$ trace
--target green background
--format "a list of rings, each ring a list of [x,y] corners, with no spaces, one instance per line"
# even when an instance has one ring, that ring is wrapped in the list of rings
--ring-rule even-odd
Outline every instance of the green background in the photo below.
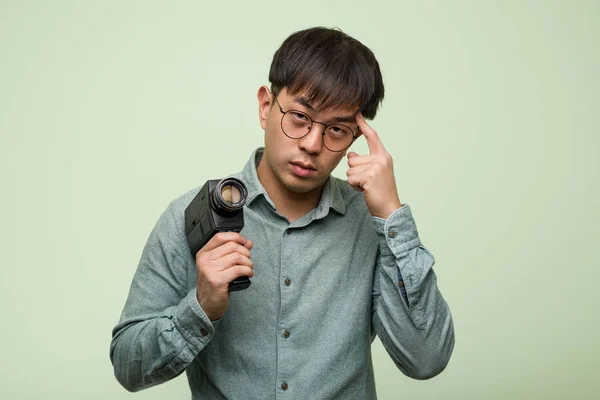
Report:
[[[0,399],[141,399],[190,398],[185,376],[133,396],[115,381],[109,359],[110,330],[117,322],[146,238],[168,201],[205,181],[238,171],[263,139],[258,120],[256,91],[267,79],[272,54],[291,32],[316,25],[339,27],[368,45],[380,60],[387,94],[378,117],[371,123],[394,159],[400,200],[411,205],[423,243],[434,253],[439,286],[453,313],[457,346],[445,372],[430,381],[414,381],[397,370],[377,340],[373,348],[379,399],[593,399],[600,392],[599,299],[596,289],[600,276],[598,158],[600,126],[600,1],[476,1],[430,2],[386,1],[212,1],[0,1],[0,83],[1,259]],[[363,138],[352,148],[363,155],[368,150]],[[345,178],[345,160],[334,174]]]

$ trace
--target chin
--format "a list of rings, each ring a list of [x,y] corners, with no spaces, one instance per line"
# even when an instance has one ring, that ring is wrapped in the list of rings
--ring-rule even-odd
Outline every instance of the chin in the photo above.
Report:
[[[286,188],[290,191],[297,194],[301,194],[308,193],[314,190],[323,186],[324,182],[319,182],[313,179],[307,180],[309,179],[304,180],[293,176],[291,176],[283,182]]]

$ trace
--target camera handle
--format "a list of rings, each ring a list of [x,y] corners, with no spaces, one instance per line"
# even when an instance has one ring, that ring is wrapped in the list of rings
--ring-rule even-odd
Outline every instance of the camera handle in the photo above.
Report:
[[[229,292],[243,290],[247,288],[251,285],[251,283],[250,279],[246,276],[241,276],[237,278],[230,282],[228,289]],[[235,232],[239,234],[240,230],[224,230],[221,232]]]

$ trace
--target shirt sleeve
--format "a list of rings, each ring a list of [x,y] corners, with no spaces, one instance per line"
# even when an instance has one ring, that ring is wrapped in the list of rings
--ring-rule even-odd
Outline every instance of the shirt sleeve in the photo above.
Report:
[[[437,285],[437,280],[433,267],[435,260],[433,256],[422,244],[409,206],[405,204],[386,219],[372,217],[373,223],[379,242],[379,252],[375,270],[373,294],[373,326],[382,343],[400,370],[405,374],[416,379],[428,379],[440,373],[448,363],[455,344],[453,322],[450,310]]]
[[[194,261],[185,251],[189,252],[186,239],[175,215],[171,204],[160,217],[148,238],[132,282],[127,300],[118,323],[113,329],[110,350],[110,357],[117,380],[129,391],[138,391],[164,382],[180,375],[210,340],[214,333],[213,325],[196,300],[196,289],[188,290],[187,285],[189,266]]]

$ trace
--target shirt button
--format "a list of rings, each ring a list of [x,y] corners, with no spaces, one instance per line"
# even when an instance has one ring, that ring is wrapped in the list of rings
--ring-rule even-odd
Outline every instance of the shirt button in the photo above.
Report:
[[[403,281],[399,281],[398,284],[399,287],[404,287],[404,282]]]
[[[292,233],[292,229],[286,229],[285,233],[288,235],[290,235]]]
[[[206,329],[202,328],[200,331],[200,332],[202,336],[206,336],[208,335],[208,331]]]
[[[290,332],[286,330],[285,330],[283,334],[284,337],[287,338],[290,336]]]
[[[394,238],[396,236],[396,232],[394,231],[390,231],[388,234],[388,235],[390,238]]]
[[[291,280],[289,279],[285,279],[284,283],[286,286],[290,286],[291,282]]]
[[[283,389],[284,391],[288,389],[288,387],[287,382],[286,384],[285,382],[281,384],[282,391]]]

